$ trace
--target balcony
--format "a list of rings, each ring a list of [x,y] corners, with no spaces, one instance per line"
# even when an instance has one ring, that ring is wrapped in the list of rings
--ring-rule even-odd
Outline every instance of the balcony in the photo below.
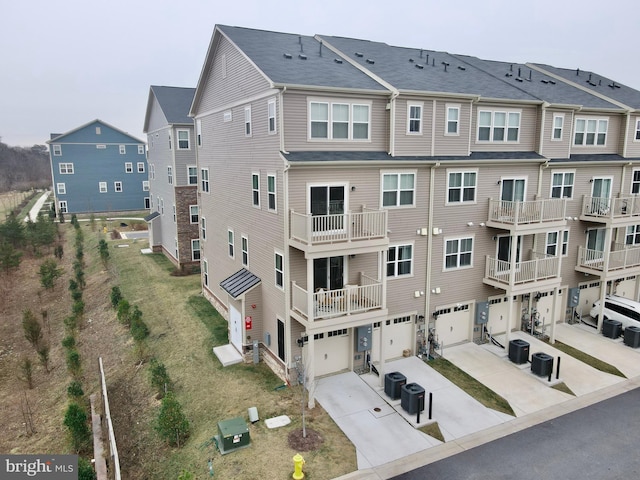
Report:
[[[634,195],[614,198],[609,198],[586,196],[583,197],[582,207],[580,219],[586,221],[605,224],[613,226],[628,226],[640,223],[640,196]]]
[[[566,227],[566,199],[554,199],[549,199],[530,201],[519,201],[489,200],[489,216],[487,226],[511,231],[517,233],[533,233],[540,231],[557,228]]]
[[[605,278],[606,279],[632,274],[636,275],[640,273],[640,246],[636,246],[620,244],[614,244],[612,251],[608,253],[608,267],[605,272],[605,259],[606,253],[602,251],[579,247],[576,270]]]
[[[542,253],[532,252],[533,260],[517,262],[515,268],[513,284],[510,283],[511,279],[510,274],[511,263],[510,262],[487,256],[483,283],[502,289],[515,294],[537,289],[553,286],[561,281],[560,272],[560,258],[556,256],[552,256]]]
[[[381,314],[384,307],[382,282],[361,273],[360,285],[345,285],[345,288],[333,290],[320,290],[316,292],[309,292],[292,281],[292,302],[291,307],[294,314],[298,314],[303,321],[313,322],[334,319],[344,319],[349,316],[375,311]]]
[[[309,253],[331,252],[343,249],[356,249],[362,252],[379,250],[385,248],[389,243],[387,232],[387,211],[363,208],[361,212],[351,212],[340,214],[320,215],[302,214],[294,211],[290,211],[290,245],[294,247]]]

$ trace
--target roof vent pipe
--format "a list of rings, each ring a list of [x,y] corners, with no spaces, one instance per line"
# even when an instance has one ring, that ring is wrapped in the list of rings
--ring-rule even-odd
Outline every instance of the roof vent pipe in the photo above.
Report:
[[[426,63],[428,66],[429,60],[429,54],[426,54]]]
[[[322,57],[322,48],[323,44],[322,40],[320,40],[319,45],[319,56]]]
[[[521,69],[522,68],[518,67],[518,77],[521,77]]]
[[[578,67],[576,70],[576,74],[578,77],[580,73],[580,69]]]
[[[302,39],[301,36],[299,36],[300,52],[301,52],[305,51],[303,49]]]
[[[422,58],[423,54],[423,49],[421,49],[420,52],[420,58]]]
[[[529,75],[529,79],[531,82],[532,76],[532,70],[530,70]]]
[[[510,70],[512,73],[513,69],[513,64],[510,64]]]
[[[432,59],[432,66],[435,66],[435,59],[436,58]]]

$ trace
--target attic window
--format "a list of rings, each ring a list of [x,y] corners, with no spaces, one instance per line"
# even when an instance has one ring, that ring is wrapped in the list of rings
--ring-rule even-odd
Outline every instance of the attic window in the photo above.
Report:
[[[292,55],[288,53],[284,53],[283,55],[285,59],[292,59]]]
[[[298,57],[299,59],[303,60],[307,60],[307,56],[303,54],[299,54]]]
[[[355,52],[356,57],[362,58],[363,57],[363,53],[357,52]]]
[[[100,135],[101,133],[101,127],[96,125],[95,130],[96,135]]]
[[[334,62],[338,64],[342,64],[343,62],[343,60],[338,58],[334,58]]]

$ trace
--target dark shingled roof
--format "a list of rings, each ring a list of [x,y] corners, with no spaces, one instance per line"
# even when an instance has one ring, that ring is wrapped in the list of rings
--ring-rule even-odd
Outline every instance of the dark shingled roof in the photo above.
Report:
[[[474,152],[470,155],[458,156],[391,156],[387,152],[381,151],[370,152],[364,151],[301,151],[297,152],[282,153],[286,160],[294,163],[315,162],[361,161],[366,162],[393,162],[408,161],[441,162],[463,160],[500,160],[504,159],[515,160],[544,160],[544,157],[535,152]]]
[[[473,95],[489,98],[537,101],[537,98],[522,90],[508,85],[492,76],[467,64],[449,53],[415,48],[394,47],[384,43],[340,37],[319,36],[355,61],[399,90],[408,90]]]
[[[186,124],[193,125],[193,120],[188,115],[193,99],[195,92],[195,88],[174,87],[164,86],[152,86],[150,87],[162,110],[169,124]]]
[[[275,84],[302,85],[355,89],[377,90],[384,93],[386,89],[377,82],[347,62],[337,63],[333,60],[338,56],[325,47],[321,47],[320,42],[309,36],[260,30],[229,26],[218,25],[218,29],[249,57],[254,64]],[[301,59],[299,55],[305,55],[306,59]],[[286,53],[292,58],[284,58]]]
[[[149,222],[156,218],[160,216],[160,213],[156,211],[148,215],[143,218],[145,222]]]
[[[234,298],[236,298],[261,282],[261,279],[246,269],[243,268],[221,282],[220,281],[220,286]]]
[[[620,155],[616,154],[572,154],[568,159],[566,158],[563,159],[559,158],[550,159],[550,162],[565,162],[569,161],[574,162],[627,162],[635,160],[639,160],[639,158],[632,158],[624,157]]]

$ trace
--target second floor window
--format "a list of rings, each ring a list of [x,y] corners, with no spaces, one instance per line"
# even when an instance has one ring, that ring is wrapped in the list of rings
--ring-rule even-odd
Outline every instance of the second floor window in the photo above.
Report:
[[[631,193],[634,194],[639,194],[640,192],[640,170],[634,170],[632,174],[632,178]]]
[[[473,266],[472,265],[473,238],[469,237],[465,238],[450,239],[446,241],[445,264],[445,269],[454,269]]]
[[[193,224],[198,224],[199,222],[199,210],[198,205],[191,205],[189,206],[190,214],[190,223]]]
[[[553,174],[551,192],[551,198],[572,198],[572,194],[574,182],[574,172],[554,172]]]
[[[558,141],[562,140],[563,126],[564,119],[564,115],[557,114],[553,116],[553,123],[552,140]]]
[[[125,172],[128,173],[133,173],[133,163],[131,162],[125,162]]]
[[[234,233],[232,230],[228,230],[228,253],[229,257],[234,258],[235,254],[234,249]]]
[[[173,167],[169,166],[167,168],[167,176],[168,184],[171,185],[173,184],[173,173],[172,168]]]
[[[520,112],[514,112],[484,111],[479,111],[478,118],[478,141],[483,142],[518,142],[519,138],[520,118]]]
[[[242,236],[241,238],[242,254],[242,263],[244,266],[248,266],[248,239],[246,236]]]
[[[192,239],[191,242],[192,260],[195,261],[200,260],[200,240],[198,239]]]
[[[275,266],[275,283],[277,287],[282,288],[284,287],[284,258],[282,254],[276,252],[274,260]]]
[[[447,202],[450,203],[475,202],[475,198],[477,178],[477,172],[449,172],[448,177],[448,193]]]
[[[565,256],[568,254],[568,247],[569,231],[567,230],[548,232],[546,238],[546,244],[545,251],[547,255],[558,256],[558,255]]]
[[[197,185],[198,178],[197,175],[197,167],[195,166],[189,166],[187,167],[188,173],[187,177],[188,183],[188,185]]]
[[[415,173],[388,173],[383,175],[382,182],[382,203],[383,207],[406,206],[414,206]]]
[[[390,246],[388,251],[387,262],[387,277],[395,277],[411,275],[412,273],[412,245],[397,245],[395,246]]]
[[[640,141],[640,119],[638,119],[637,121],[636,119],[635,136],[636,137],[634,137],[636,141]]]
[[[206,240],[206,219],[203,217],[200,218],[201,237],[202,240]]]
[[[447,135],[459,135],[459,128],[460,106],[447,106],[447,120],[446,131],[445,131]]]
[[[122,192],[123,190],[123,186],[121,181],[115,181],[114,184],[114,191],[117,192]]]
[[[107,193],[107,182],[99,182],[99,192],[102,193]]]
[[[190,138],[189,131],[187,130],[178,130],[177,132],[178,144],[178,149],[181,150],[186,150],[190,149]]]
[[[422,132],[422,105],[408,105],[408,133],[413,134],[418,134]]]
[[[606,143],[606,138],[608,127],[608,119],[583,119],[577,118],[575,125],[574,145],[583,146],[604,146]]]
[[[143,180],[142,183],[143,191],[149,191],[150,187],[149,186],[149,181],[147,180]]]
[[[268,175],[268,205],[269,210],[275,211],[277,209],[276,194],[276,179],[275,175]]]
[[[72,163],[60,163],[59,166],[59,173],[62,174],[74,174],[74,164]]]
[[[260,207],[260,178],[258,173],[252,173],[252,202],[253,206]]]
[[[66,187],[65,183],[57,183],[57,193],[60,194],[66,194]]]
[[[633,225],[627,227],[626,231],[625,242],[626,245],[640,245],[640,225]]]
[[[202,192],[209,193],[209,172],[208,168],[204,168],[202,169],[201,170],[201,188]]]
[[[347,140],[369,140],[370,110],[370,106],[366,104],[359,104],[316,102],[309,102],[309,139]]]
[[[145,171],[145,163],[143,162],[137,162],[137,172],[140,173],[144,173]]]

